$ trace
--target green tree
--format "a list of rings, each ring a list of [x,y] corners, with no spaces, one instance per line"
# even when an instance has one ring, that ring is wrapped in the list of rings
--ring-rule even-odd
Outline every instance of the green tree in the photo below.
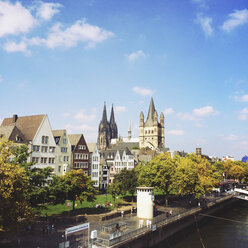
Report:
[[[13,148],[13,151],[14,157],[12,161],[12,164],[19,165],[23,168],[24,168],[26,176],[27,176],[29,181],[28,184],[28,188],[27,192],[26,197],[32,208],[38,209],[41,208],[43,204],[49,202],[49,179],[51,178],[52,172],[53,171],[51,167],[47,167],[43,169],[34,167],[34,163],[28,162],[27,161],[30,154],[29,150],[27,145],[20,145],[22,146],[17,146]]]
[[[118,194],[119,196],[120,192],[120,184],[116,182],[115,183],[109,184],[107,187],[107,193],[112,195],[112,197],[114,201],[114,207],[116,203],[116,198]]]
[[[29,204],[26,199],[28,179],[23,168],[18,165],[11,164],[9,161],[14,158],[13,148],[14,150],[14,144],[6,139],[2,138],[0,141],[0,224],[6,229],[15,230],[19,227],[28,223],[33,220],[33,214]]]
[[[69,200],[73,202],[73,210],[75,207],[75,201],[78,200],[82,202],[84,200],[92,201],[95,199],[95,195],[97,192],[93,185],[94,183],[90,178],[90,177],[84,174],[82,170],[71,170],[71,171],[62,176],[55,176],[51,177],[53,178],[50,184],[49,185],[50,199],[53,204],[61,204],[65,203],[66,200]]]
[[[233,165],[230,170],[230,176],[234,179],[238,179],[236,180],[242,181],[240,180],[244,177],[245,171],[245,170],[242,166],[238,165]]]
[[[138,185],[141,186],[154,187],[157,189],[161,190],[165,196],[166,200],[166,205],[168,205],[168,195],[171,191],[172,189],[170,185],[172,184],[172,179],[175,172],[176,166],[176,162],[178,158],[176,156],[173,160],[169,153],[163,153],[153,158],[150,162],[143,164],[142,164],[137,167],[138,177]]]
[[[115,184],[115,188],[119,190],[119,192],[123,197],[128,192],[132,195],[132,199],[133,201],[133,196],[136,191],[137,183],[137,174],[134,169],[130,170],[128,170],[125,168],[115,175],[113,184]]]
[[[172,183],[171,187],[175,189],[177,193],[182,195],[193,194],[197,199],[203,196],[207,193],[211,192],[216,182],[215,178],[212,175],[212,169],[210,163],[206,159],[201,157],[194,154],[190,154],[185,158],[181,158],[176,168],[175,174],[172,179]]]

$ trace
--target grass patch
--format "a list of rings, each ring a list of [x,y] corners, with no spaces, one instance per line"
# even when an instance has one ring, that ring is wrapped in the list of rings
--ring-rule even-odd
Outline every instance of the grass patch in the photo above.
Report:
[[[90,214],[95,214],[104,213],[110,211],[115,208],[114,207],[114,201],[111,195],[107,194],[105,195],[98,195],[96,196],[96,200],[92,202],[84,201],[81,204],[80,201],[76,201],[75,205],[75,209],[73,212],[72,207],[68,208],[67,203],[68,201],[64,204],[50,205],[52,204],[45,204],[43,209],[40,211],[40,215],[43,216],[49,216],[57,214],[67,215],[70,211],[70,215],[85,214],[83,213]],[[98,204],[104,204],[104,205],[108,202],[112,203],[112,205],[107,208],[96,208],[97,203]],[[119,198],[117,199],[116,200],[116,204],[121,205],[123,204]]]

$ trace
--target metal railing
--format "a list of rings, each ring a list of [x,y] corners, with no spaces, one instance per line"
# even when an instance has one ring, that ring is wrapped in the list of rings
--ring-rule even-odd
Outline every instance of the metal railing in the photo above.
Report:
[[[149,231],[152,231],[150,227],[145,226],[140,228],[124,233],[117,237],[110,239],[101,239],[99,238],[95,241],[94,242],[99,245],[102,245],[106,247],[112,246],[116,244],[135,237],[136,236],[143,234]],[[156,225],[156,227],[159,227],[170,224],[183,218],[194,214],[199,212],[203,209],[199,206],[198,206],[182,212],[174,216],[171,216],[167,217],[166,214],[163,214],[154,218],[153,221],[152,225]],[[206,204],[206,207],[210,207],[216,204],[216,203],[220,203],[228,199],[232,198],[232,195],[228,195],[226,196],[218,197],[218,198]]]

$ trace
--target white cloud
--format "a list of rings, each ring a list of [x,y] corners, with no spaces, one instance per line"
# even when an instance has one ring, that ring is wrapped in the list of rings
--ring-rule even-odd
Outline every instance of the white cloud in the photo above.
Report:
[[[136,93],[144,96],[151,95],[155,92],[154,91],[150,89],[146,88],[138,87],[140,86],[136,86],[131,89]]]
[[[7,1],[0,1],[0,37],[2,37],[8,35],[17,35],[21,33],[26,33],[28,32],[35,26],[36,22],[29,10],[22,6],[23,5],[19,2],[15,2],[17,3],[13,4]]]
[[[125,112],[127,111],[127,108],[124,106],[117,106],[116,105],[115,110],[116,113]]]
[[[64,118],[70,117],[72,115],[68,112],[64,112],[66,113],[62,113],[61,116]]]
[[[3,47],[5,51],[10,52],[22,52],[27,53],[29,52],[27,48],[27,44],[23,41],[19,42],[21,43],[12,42],[14,41],[9,41],[5,43]]]
[[[96,43],[100,43],[115,35],[111,32],[103,29],[97,26],[92,25],[88,24],[85,20],[77,20],[76,23],[66,29],[62,29],[62,24],[58,23],[51,28],[51,30],[46,39],[38,37],[35,37],[27,41],[31,46],[44,45],[49,48],[66,47],[68,48],[76,46],[79,42],[83,42],[87,43],[88,47],[94,47]]]
[[[234,98],[236,101],[243,102],[248,102],[248,94],[244,94],[246,95],[238,96],[234,96]]]
[[[245,9],[241,10],[235,10],[233,13],[229,14],[229,18],[225,21],[221,27],[225,32],[229,32],[233,30],[235,28],[241,25],[248,23],[248,9]]]
[[[215,110],[214,109],[212,106],[206,106],[201,108],[195,109],[193,110],[193,114],[200,117],[208,116],[213,115],[217,115],[219,112]]]
[[[248,107],[247,107],[243,109],[242,109],[239,114],[238,119],[241,120],[247,120],[248,111]]]
[[[209,37],[209,36],[213,35],[214,30],[212,26],[212,18],[210,17],[205,17],[201,15],[198,15],[197,19],[196,20],[201,26],[203,31],[205,35],[205,36]]]
[[[245,114],[240,114],[238,117],[239,120],[247,120],[247,115]]]
[[[184,131],[182,130],[172,129],[174,130],[169,130],[167,131],[167,135],[171,135],[180,136],[184,135]]]
[[[129,54],[125,55],[130,62],[134,61],[140,58],[145,58],[147,55],[141,50],[136,51],[138,52],[134,52],[128,55]]]
[[[191,114],[189,113],[185,113],[179,112],[177,115],[177,117],[183,120],[197,121],[201,121],[199,120],[201,119],[197,118]]]
[[[227,140],[232,141],[239,139],[238,138],[236,135],[232,134],[229,135],[223,139]]]
[[[59,8],[63,7],[62,6],[61,4],[57,3],[43,3],[43,1],[41,5],[38,9],[37,12],[37,16],[47,21],[51,19],[55,14],[59,12]]]
[[[243,114],[248,114],[248,107],[247,107],[243,109],[242,109],[240,113]]]
[[[168,108],[163,111],[165,115],[169,115],[174,113],[174,112],[173,108]]]
[[[96,109],[93,109],[90,114],[87,114],[85,110],[83,109],[81,110],[79,110],[74,116],[75,119],[81,123],[87,122],[86,123],[92,122],[96,120]]]

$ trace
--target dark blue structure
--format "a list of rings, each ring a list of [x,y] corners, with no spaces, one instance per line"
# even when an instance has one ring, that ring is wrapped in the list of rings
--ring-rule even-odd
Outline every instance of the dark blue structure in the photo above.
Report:
[[[248,161],[248,156],[244,156],[242,159],[242,163],[243,161],[244,163]]]

